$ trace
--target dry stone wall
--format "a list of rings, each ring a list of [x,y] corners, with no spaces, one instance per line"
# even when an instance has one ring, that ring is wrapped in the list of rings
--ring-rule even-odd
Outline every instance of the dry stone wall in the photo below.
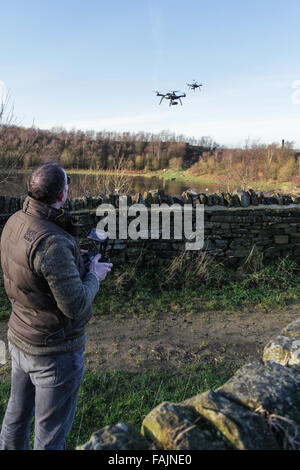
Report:
[[[248,256],[253,249],[267,262],[277,257],[292,256],[296,262],[300,264],[300,197],[291,195],[258,193],[250,189],[246,191],[238,190],[231,194],[227,193],[215,194],[199,194],[191,190],[179,195],[170,196],[162,191],[151,191],[141,194],[127,196],[127,206],[137,203],[145,205],[149,210],[149,218],[148,233],[142,238],[136,240],[126,239],[110,241],[109,250],[120,260],[128,262],[136,260],[138,256],[148,259],[154,259],[158,257],[171,259],[179,255],[185,248],[186,238],[179,240],[174,237],[171,217],[171,239],[163,239],[161,231],[158,239],[151,239],[151,224],[150,209],[152,204],[163,204],[183,206],[188,203],[194,208],[199,204],[204,204],[204,245],[202,249],[211,257],[229,266],[235,266]],[[99,218],[96,214],[96,208],[102,204],[109,204],[116,209],[118,226],[118,211],[119,199],[117,195],[103,195],[96,198],[88,197],[66,200],[65,209],[70,210],[82,227],[80,234],[81,242],[86,245],[85,238],[88,230],[98,224]],[[0,229],[11,214],[22,207],[25,196],[19,197],[0,196]],[[134,217],[128,217],[128,225],[132,221]],[[194,213],[193,230],[196,230]]]
[[[113,426],[107,426],[93,434],[88,442],[76,448],[80,450],[194,450],[300,450],[300,317],[282,330],[279,336],[266,345],[262,359],[247,364],[238,370],[233,377],[215,391],[210,390],[190,398],[180,403],[164,402],[155,407],[144,419],[139,430],[131,424],[119,423]]]

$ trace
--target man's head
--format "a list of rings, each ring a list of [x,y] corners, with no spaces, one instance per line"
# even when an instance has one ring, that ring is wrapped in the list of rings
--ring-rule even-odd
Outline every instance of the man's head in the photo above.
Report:
[[[49,205],[57,204],[61,207],[65,202],[67,198],[68,188],[68,178],[63,168],[58,163],[50,162],[41,165],[33,171],[28,179],[27,184],[28,195],[39,201]]]

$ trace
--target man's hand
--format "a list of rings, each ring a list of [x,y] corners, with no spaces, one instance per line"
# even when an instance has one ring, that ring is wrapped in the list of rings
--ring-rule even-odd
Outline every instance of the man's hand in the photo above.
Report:
[[[97,254],[93,259],[90,264],[89,269],[90,271],[95,273],[100,281],[104,280],[106,277],[108,272],[110,272],[113,265],[112,263],[103,263],[99,262],[100,257],[101,259],[101,254]]]

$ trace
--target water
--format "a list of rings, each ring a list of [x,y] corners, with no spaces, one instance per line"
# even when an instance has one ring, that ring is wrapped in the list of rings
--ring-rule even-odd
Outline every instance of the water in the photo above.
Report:
[[[115,191],[120,193],[133,194],[156,189],[163,189],[165,193],[171,195],[180,194],[188,189],[193,189],[199,193],[212,193],[220,191],[227,191],[227,186],[223,184],[207,184],[199,182],[187,181],[167,180],[163,178],[136,176],[123,177],[101,175],[70,174],[71,182],[69,188],[69,198],[81,197],[85,195],[97,196],[102,193],[108,194],[115,192],[112,190],[118,188],[122,191]],[[17,196],[23,195],[27,193],[26,188],[26,182],[29,174],[15,173],[8,179],[0,183],[0,195]],[[0,181],[2,179],[0,174]]]

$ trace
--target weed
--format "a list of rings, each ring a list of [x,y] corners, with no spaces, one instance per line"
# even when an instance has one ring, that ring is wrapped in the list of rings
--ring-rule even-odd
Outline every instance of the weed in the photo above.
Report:
[[[242,265],[242,270],[247,273],[256,273],[262,270],[263,268],[263,253],[259,252],[259,251],[256,246],[254,244],[248,256]]]

